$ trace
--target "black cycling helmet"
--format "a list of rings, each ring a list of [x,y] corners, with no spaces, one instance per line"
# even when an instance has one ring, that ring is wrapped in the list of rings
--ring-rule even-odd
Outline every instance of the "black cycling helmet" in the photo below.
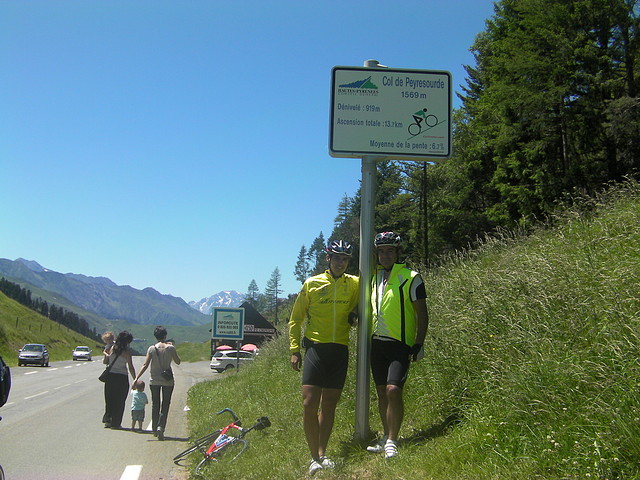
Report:
[[[352,248],[351,244],[345,241],[341,240],[336,240],[338,241],[333,241],[328,244],[326,251],[328,255],[337,254],[343,254],[348,256],[352,256]]]
[[[400,247],[401,241],[401,237],[397,234],[393,232],[384,232],[376,234],[374,241],[374,245],[376,248],[383,245],[390,245],[396,247]]]

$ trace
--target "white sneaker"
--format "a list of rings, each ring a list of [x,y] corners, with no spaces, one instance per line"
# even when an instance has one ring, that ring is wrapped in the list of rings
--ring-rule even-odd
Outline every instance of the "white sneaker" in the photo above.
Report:
[[[323,457],[320,457],[320,463],[322,467],[322,468],[326,468],[330,469],[335,468],[335,462],[325,456],[321,456]]]
[[[384,446],[385,456],[386,459],[392,458],[398,455],[397,443],[391,440],[387,440]]]
[[[382,453],[384,450],[384,446],[386,442],[387,438],[386,436],[382,438],[377,440],[373,443],[371,445],[367,446],[367,451],[373,453]]]
[[[322,469],[323,467],[318,461],[314,460],[312,460],[312,461],[309,468],[309,475],[314,475],[317,471]]]

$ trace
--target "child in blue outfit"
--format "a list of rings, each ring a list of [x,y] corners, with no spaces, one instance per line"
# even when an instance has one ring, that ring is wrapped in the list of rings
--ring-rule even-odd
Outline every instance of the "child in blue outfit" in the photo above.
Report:
[[[145,386],[145,382],[141,380],[134,383],[132,393],[132,402],[131,406],[132,412],[132,430],[136,430],[136,421],[139,425],[139,430],[142,430],[142,424],[145,418],[145,405],[148,404],[148,399],[146,393],[144,392]]]

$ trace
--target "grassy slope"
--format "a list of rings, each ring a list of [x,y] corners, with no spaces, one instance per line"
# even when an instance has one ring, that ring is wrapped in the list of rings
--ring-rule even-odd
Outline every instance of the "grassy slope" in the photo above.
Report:
[[[72,350],[78,345],[89,345],[97,356],[101,353],[101,345],[43,316],[28,309],[0,292],[0,354],[9,365],[13,366],[17,365],[17,350],[27,343],[42,343],[47,345],[50,355],[50,361],[70,360]]]
[[[20,285],[32,292],[32,298],[40,298],[46,301],[50,304],[54,304],[65,309],[65,310],[74,312],[89,323],[90,327],[95,327],[97,332],[100,334],[105,331],[110,330],[116,332],[124,330],[128,330],[138,339],[153,339],[153,331],[156,325],[147,325],[135,324],[121,320],[110,320],[78,307],[62,296],[26,283],[18,279],[14,279],[10,277],[5,277],[10,281]],[[200,342],[210,338],[209,330],[211,326],[210,322],[200,326],[168,326],[172,335],[178,343],[185,342]]]
[[[400,457],[391,462],[367,453],[353,441],[355,364],[353,356],[347,384],[339,407],[328,453],[340,463],[334,472],[322,472],[317,478],[372,479],[527,479],[640,478],[640,381],[638,359],[640,351],[640,186],[628,183],[606,196],[592,201],[590,213],[571,211],[555,222],[555,227],[540,230],[524,238],[490,239],[481,250],[458,258],[427,276],[431,320],[426,357],[412,368],[405,393],[406,411]],[[190,423],[195,437],[224,422],[213,413],[230,406],[248,423],[261,415],[268,415],[274,424],[268,431],[252,433],[251,450],[224,471],[225,478],[294,479],[305,477],[308,455],[301,425],[300,376],[289,368],[286,333],[265,347],[255,364],[220,381],[198,384],[190,391]],[[372,395],[371,428],[380,429]]]

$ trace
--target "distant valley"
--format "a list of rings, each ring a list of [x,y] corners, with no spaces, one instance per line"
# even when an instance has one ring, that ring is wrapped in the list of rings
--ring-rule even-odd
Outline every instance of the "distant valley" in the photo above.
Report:
[[[99,330],[112,322],[120,324],[151,325],[203,326],[211,322],[210,314],[214,307],[238,307],[244,300],[244,295],[234,291],[220,292],[209,297],[187,303],[181,298],[163,294],[150,287],[141,290],[125,285],[117,285],[106,277],[91,277],[80,274],[70,273],[64,274],[47,269],[35,261],[20,259],[14,260],[0,259],[0,276],[31,290],[34,297],[41,297],[46,301],[76,312]]]

